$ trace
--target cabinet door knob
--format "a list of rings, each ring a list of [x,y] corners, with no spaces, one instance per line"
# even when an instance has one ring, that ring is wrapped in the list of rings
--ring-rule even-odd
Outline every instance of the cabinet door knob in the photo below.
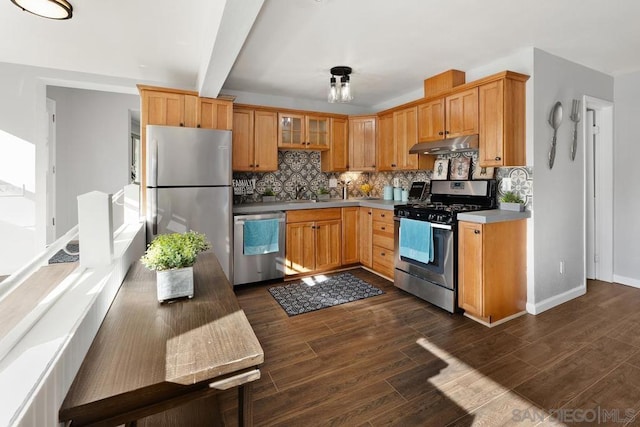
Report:
[[[396,167],[396,164],[391,164],[391,167]]]
[[[381,218],[382,216],[384,219],[385,215],[386,214],[381,214]]]
[[[179,125],[180,127],[184,127],[184,123],[180,123]]]
[[[383,252],[382,251],[381,256],[385,256],[385,253]]]
[[[197,128],[201,128],[201,125],[199,124],[198,123]]]
[[[252,167],[256,166],[253,164],[248,165],[251,167]]]
[[[438,135],[443,135],[444,133],[445,132],[442,131],[438,132]]]
[[[480,234],[480,230],[474,230],[474,234]]]
[[[445,131],[445,135],[450,133],[450,131]]]
[[[256,163],[255,167],[259,167],[261,165],[257,164]]]
[[[501,159],[501,157],[495,157],[496,162],[497,161],[500,161]]]
[[[381,227],[381,231],[382,229],[383,231],[387,229],[385,227]]]

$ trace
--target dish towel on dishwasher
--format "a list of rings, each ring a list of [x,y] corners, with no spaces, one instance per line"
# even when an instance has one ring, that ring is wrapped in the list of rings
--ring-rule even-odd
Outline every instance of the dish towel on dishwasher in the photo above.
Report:
[[[430,222],[409,219],[405,218],[400,218],[399,248],[399,256],[409,258],[427,264],[433,261],[434,255],[432,227]]]
[[[244,231],[243,243],[244,247],[243,253],[246,255],[255,255],[266,254],[279,251],[279,245],[278,239],[279,229],[279,219],[267,219],[265,220],[249,220],[244,223],[243,231]]]

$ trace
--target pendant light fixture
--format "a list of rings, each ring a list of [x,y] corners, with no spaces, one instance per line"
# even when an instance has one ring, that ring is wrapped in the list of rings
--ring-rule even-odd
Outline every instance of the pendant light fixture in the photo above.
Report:
[[[72,17],[73,7],[68,1],[64,0],[11,0],[14,4],[23,10],[42,17],[58,20],[70,19]]]
[[[352,68],[347,66],[337,66],[330,69],[331,74],[329,91],[328,96],[328,103],[334,103],[338,102],[341,103],[350,102],[353,98],[349,75],[352,73]],[[339,87],[337,84],[336,76],[341,76]]]

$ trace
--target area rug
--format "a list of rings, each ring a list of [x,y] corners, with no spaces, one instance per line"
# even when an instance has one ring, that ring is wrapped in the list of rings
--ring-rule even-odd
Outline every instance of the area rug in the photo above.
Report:
[[[66,252],[64,248],[56,252],[48,261],[49,264],[62,263],[75,262],[79,260],[79,244],[75,243],[68,243],[66,247]]]
[[[327,277],[323,282],[313,278],[308,278],[296,283],[273,287],[267,289],[289,316],[293,316],[333,306],[367,298],[383,294],[383,291],[356,277],[349,273],[343,273]]]

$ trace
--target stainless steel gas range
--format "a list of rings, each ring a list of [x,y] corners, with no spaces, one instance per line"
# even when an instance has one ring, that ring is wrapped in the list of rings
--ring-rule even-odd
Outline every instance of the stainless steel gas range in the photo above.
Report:
[[[452,313],[457,310],[457,268],[458,264],[457,235],[457,213],[464,212],[495,209],[497,204],[496,197],[497,185],[495,180],[470,181],[439,181],[433,180],[430,187],[428,203],[424,203],[396,206],[394,210],[395,230],[395,269],[394,282],[395,286],[423,299]],[[401,240],[401,227],[415,227],[415,221],[425,223],[414,229],[424,230],[424,234],[410,236],[413,242],[424,243],[423,239],[428,239],[433,258],[427,262],[421,257],[412,258],[407,256],[401,256],[401,246],[408,244]],[[430,231],[424,227],[430,227]]]

